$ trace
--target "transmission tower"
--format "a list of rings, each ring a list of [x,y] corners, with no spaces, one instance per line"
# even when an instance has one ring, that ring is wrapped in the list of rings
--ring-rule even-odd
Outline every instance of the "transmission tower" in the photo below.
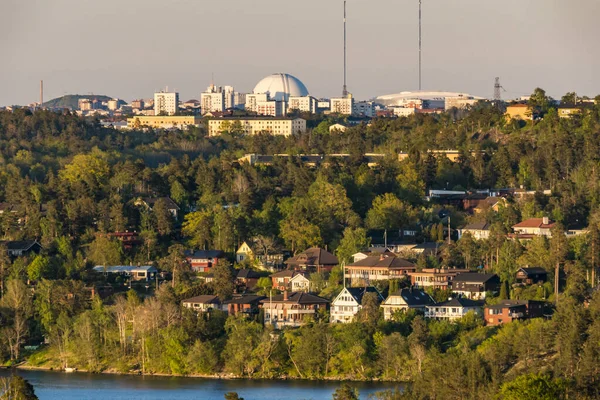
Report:
[[[419,12],[418,16],[419,20],[418,44],[419,50],[419,58],[418,62],[419,74],[419,90],[423,89],[421,85],[422,79],[422,35],[421,31],[422,15],[422,0],[419,0]]]
[[[503,88],[500,83],[500,78],[498,77],[495,78],[494,91],[494,101],[497,102],[501,101],[501,89],[503,89]]]

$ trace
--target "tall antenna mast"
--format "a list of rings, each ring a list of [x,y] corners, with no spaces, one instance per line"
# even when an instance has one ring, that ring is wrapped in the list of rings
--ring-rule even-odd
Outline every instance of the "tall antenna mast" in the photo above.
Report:
[[[40,80],[40,109],[44,108],[43,107],[43,80]]]
[[[419,0],[419,37],[418,41],[419,51],[419,90],[423,89],[422,88],[422,33],[421,29],[422,13],[422,0]]]
[[[345,98],[348,94],[346,82],[346,28],[346,0],[344,1],[343,14],[343,31],[344,47],[343,58],[344,56],[343,65],[343,90],[342,94]]]

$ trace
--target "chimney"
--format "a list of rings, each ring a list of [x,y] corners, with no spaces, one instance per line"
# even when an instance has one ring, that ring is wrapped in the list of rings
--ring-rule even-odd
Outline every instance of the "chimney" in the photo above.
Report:
[[[543,217],[543,223],[544,225],[548,225],[549,223],[549,218],[547,217]]]
[[[284,290],[283,295],[283,301],[288,301],[288,291],[286,290]]]

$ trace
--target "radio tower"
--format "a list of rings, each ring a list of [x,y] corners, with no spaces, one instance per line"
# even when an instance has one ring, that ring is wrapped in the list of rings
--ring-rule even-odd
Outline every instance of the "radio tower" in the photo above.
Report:
[[[345,97],[348,95],[347,87],[346,82],[346,1],[344,1],[343,14],[343,38],[344,42],[343,44],[344,48],[343,55],[344,58],[343,63],[343,87],[342,96]]]
[[[501,100],[501,89],[503,89],[503,88],[500,83],[500,78],[498,77],[495,78],[494,91],[494,102],[500,102]]]
[[[421,9],[422,5],[422,0],[419,0],[419,38],[418,42],[419,50],[419,81],[419,90],[423,89],[422,88],[421,81],[422,83],[422,71],[421,67],[422,63],[421,61],[422,51],[422,40],[421,27],[422,13]]]

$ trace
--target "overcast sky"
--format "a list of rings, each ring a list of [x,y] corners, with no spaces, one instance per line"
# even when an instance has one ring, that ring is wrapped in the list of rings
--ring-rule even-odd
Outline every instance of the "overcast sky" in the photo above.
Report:
[[[342,84],[342,0],[330,0],[0,0],[0,105],[27,104],[38,100],[39,80],[44,79],[46,100],[67,94],[103,94],[128,100],[152,97],[153,91],[166,87],[179,91],[181,100],[197,98],[210,82],[213,72],[216,85],[233,85],[238,91],[249,92],[261,78],[274,72],[287,72],[301,79],[314,97],[340,96]],[[423,89],[467,92],[486,97],[492,97],[494,77],[499,76],[504,89],[503,98],[512,98],[531,93],[538,85],[557,98],[569,90],[590,97],[600,93],[600,47],[599,0],[423,0]],[[418,0],[348,0],[348,88],[359,100],[418,88]]]

